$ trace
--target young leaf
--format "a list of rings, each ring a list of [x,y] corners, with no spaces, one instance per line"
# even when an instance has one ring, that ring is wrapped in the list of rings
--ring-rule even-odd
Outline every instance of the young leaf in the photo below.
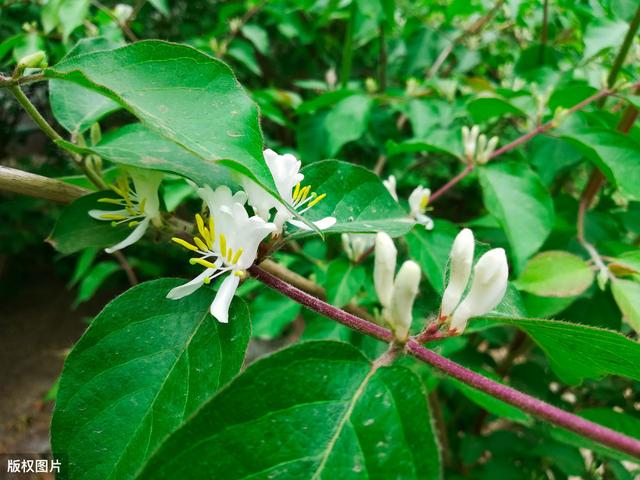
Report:
[[[577,296],[586,290],[593,283],[594,273],[590,266],[581,258],[568,252],[558,251],[547,251],[537,255],[528,261],[516,284],[519,289],[543,297],[566,297]]]
[[[83,196],[64,208],[54,227],[52,232],[47,240],[55,249],[64,254],[73,253],[88,247],[105,247],[119,243],[131,233],[131,229],[124,223],[113,227],[110,222],[97,220],[89,216],[89,211],[93,209],[101,209],[103,205],[97,201],[101,198],[118,198],[113,191],[102,191]]]
[[[191,479],[290,478],[324,479],[374,477],[379,478],[440,479],[438,448],[429,416],[429,408],[419,380],[409,369],[397,366],[377,368],[351,345],[327,341],[298,344],[257,362],[211,399],[158,449],[142,471],[138,480],[187,478]]]
[[[327,196],[309,210],[304,216],[307,220],[314,221],[331,215],[337,219],[335,226],[323,231],[329,233],[349,232],[354,233],[371,233],[383,230],[393,237],[403,234],[410,230],[415,223],[406,212],[391,196],[377,175],[363,167],[335,160],[325,160],[305,167],[302,172],[305,176],[303,184],[312,186],[312,190],[319,194],[327,193]],[[303,231],[296,235],[304,235]]]
[[[52,451],[66,456],[68,461],[63,464],[69,479],[122,479],[131,478],[155,448],[210,396],[238,372],[242,364],[250,333],[248,310],[245,303],[237,298],[232,304],[229,324],[220,324],[208,313],[212,295],[211,289],[203,288],[178,301],[166,299],[167,291],[183,282],[177,279],[160,279],[136,286],[111,302],[95,319],[67,358],[61,378],[52,424]]]
[[[485,205],[491,214],[496,217],[505,232],[513,250],[516,271],[520,271],[527,259],[540,248],[550,232],[554,219],[554,211],[551,197],[538,176],[524,163],[510,162],[490,165],[478,169],[479,178],[482,188]]]
[[[93,52],[68,58],[45,70],[47,78],[68,80],[94,90],[114,100],[135,115],[150,129],[173,141],[205,162],[217,162],[252,178],[275,194],[275,185],[262,155],[262,139],[256,106],[237,81],[231,70],[222,62],[192,47],[154,40],[137,42],[115,50]]]

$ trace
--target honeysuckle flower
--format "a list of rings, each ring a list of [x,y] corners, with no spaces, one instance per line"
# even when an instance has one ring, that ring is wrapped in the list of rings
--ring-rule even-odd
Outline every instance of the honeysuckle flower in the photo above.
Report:
[[[495,136],[488,140],[486,134],[480,134],[479,126],[475,125],[470,129],[465,126],[462,127],[463,149],[465,158],[468,164],[486,164],[489,160],[499,141],[499,137]]]
[[[433,221],[429,216],[425,215],[430,197],[431,193],[430,189],[419,186],[417,186],[410,195],[408,200],[411,216],[415,219],[417,223],[421,224],[428,230],[433,229]]]
[[[401,342],[406,341],[412,320],[412,313],[413,303],[418,292],[421,274],[419,266],[414,262],[409,260],[404,262],[396,276],[395,272],[397,251],[391,238],[385,232],[379,232],[376,236],[374,270],[374,286],[380,302],[383,308],[382,317],[391,327],[394,332],[395,338]]]
[[[352,261],[356,261],[360,259],[362,255],[374,246],[376,236],[373,234],[357,233],[353,234],[343,233],[341,237],[343,248],[346,253],[348,258]]]
[[[474,255],[474,237],[471,229],[465,228],[456,237],[452,246],[449,258],[449,281],[442,298],[442,302],[440,312],[440,317],[448,317],[458,305],[467,286],[471,271]]]
[[[396,190],[396,179],[394,175],[390,175],[386,180],[383,180],[383,183],[387,190],[388,190],[390,194],[397,203],[398,199],[398,198]]]
[[[171,238],[174,242],[195,253],[195,256],[190,259],[190,264],[197,264],[205,268],[203,272],[187,283],[173,289],[167,294],[167,298],[178,299],[194,292],[204,284],[208,284],[214,279],[226,273],[229,274],[221,284],[210,308],[211,314],[222,323],[228,323],[228,312],[230,304],[241,279],[256,259],[259,245],[264,238],[276,230],[276,226],[255,215],[250,217],[245,209],[246,195],[243,191],[233,195],[228,187],[222,186],[213,191],[209,186],[197,190],[208,206],[209,216],[207,222],[198,213],[195,218],[199,235],[193,236],[193,243],[177,237]]]
[[[133,229],[130,235],[120,242],[104,250],[109,254],[122,249],[138,241],[145,233],[151,223],[157,226],[161,226],[158,191],[162,178],[162,173],[154,171],[129,167],[125,170],[128,176],[120,177],[110,188],[121,198],[101,198],[97,202],[115,205],[121,208],[114,210],[90,210],[89,215],[97,220],[109,221],[115,226],[125,223]],[[132,180],[133,186],[132,190],[128,177]]]
[[[300,171],[301,162],[290,154],[280,155],[269,149],[264,151],[264,157],[274,180],[278,193],[287,205],[280,202],[251,180],[246,177],[242,179],[244,188],[249,198],[249,202],[256,214],[266,221],[270,219],[271,211],[275,207],[276,212],[273,222],[276,226],[275,235],[281,234],[285,223],[289,223],[303,230],[310,230],[310,227],[303,222],[293,219],[294,215],[287,206],[296,211],[300,216],[326,197],[326,192],[319,195],[315,192],[311,192],[311,185],[301,186],[304,176]],[[333,217],[326,217],[312,223],[319,229],[324,230],[334,225],[337,220]]]
[[[505,251],[501,248],[490,250],[480,257],[474,268],[474,274],[469,292],[449,317],[451,329],[459,333],[465,330],[469,318],[481,316],[493,310],[501,301],[506,291],[509,271]]]
[[[418,292],[421,274],[420,268],[414,261],[408,260],[403,263],[394,281],[390,312],[389,311],[388,320],[394,332],[396,339],[403,342],[407,340],[409,331],[412,321],[412,311],[415,298]]]
[[[379,300],[381,304],[385,309],[390,307],[391,303],[395,270],[396,265],[397,251],[392,239],[389,235],[383,232],[376,233],[374,268],[374,286]]]

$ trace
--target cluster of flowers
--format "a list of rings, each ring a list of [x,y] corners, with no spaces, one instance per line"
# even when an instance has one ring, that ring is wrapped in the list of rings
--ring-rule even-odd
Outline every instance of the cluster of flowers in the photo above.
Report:
[[[213,190],[209,185],[196,189],[209,211],[206,219],[197,213],[195,217],[197,232],[192,241],[174,236],[173,241],[193,253],[190,263],[205,268],[194,279],[169,291],[166,298],[179,299],[190,294],[219,276],[226,274],[210,307],[211,314],[220,322],[227,323],[229,307],[240,281],[257,258],[259,245],[268,235],[279,236],[287,223],[296,228],[310,230],[307,224],[295,218],[319,203],[327,195],[312,192],[310,186],[302,186],[301,162],[291,154],[279,155],[271,150],[265,150],[264,156],[281,199],[277,199],[245,176],[242,180],[244,190],[234,193],[225,185]],[[466,298],[461,300],[469,282],[474,252],[474,239],[470,230],[464,229],[455,239],[450,257],[450,279],[443,296],[439,319],[441,323],[450,323],[451,329],[462,333],[469,318],[487,313],[499,303],[506,290],[508,270],[504,249],[494,249],[484,254],[476,264],[472,283]],[[395,274],[397,252],[392,239],[385,233],[343,235],[346,251],[352,259],[375,245],[374,285],[382,308],[382,319],[391,326],[398,340],[406,342],[412,319],[412,307],[419,288],[421,273],[418,264],[408,259]],[[113,252],[131,245],[142,237],[150,224],[161,225],[158,191],[162,178],[162,173],[131,168],[128,172],[133,184],[132,189],[127,178],[121,179],[112,188],[119,198],[101,198],[100,202],[119,206],[118,210],[93,210],[88,213],[94,218],[111,222],[115,225],[126,224],[133,229],[128,237],[105,251]],[[431,191],[420,186],[408,198],[412,217],[428,229],[433,228],[433,222],[425,213]],[[332,227],[337,220],[333,217],[326,217],[313,223],[320,231]],[[384,183],[394,200],[398,200],[395,188],[395,179],[392,175]],[[246,203],[252,207],[253,215],[248,214]]]

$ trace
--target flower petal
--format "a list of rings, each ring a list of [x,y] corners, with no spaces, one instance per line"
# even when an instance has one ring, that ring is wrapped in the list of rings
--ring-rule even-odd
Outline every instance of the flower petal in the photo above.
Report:
[[[326,217],[325,218],[312,222],[318,229],[323,230],[327,229],[333,226],[336,222],[336,217]],[[293,225],[302,230],[309,231],[312,229],[304,223],[298,220],[290,219],[286,221]]]
[[[201,287],[204,283],[204,279],[212,274],[217,270],[208,268],[203,271],[203,272],[193,279],[185,284],[181,285],[170,290],[166,296],[166,298],[170,299],[175,300],[179,299],[191,294]]]
[[[144,235],[149,225],[150,218],[145,218],[136,226],[130,235],[120,242],[113,246],[105,249],[105,252],[110,253],[123,249],[131,245],[141,239]]]
[[[232,300],[239,283],[240,277],[232,273],[222,282],[211,306],[210,309],[211,314],[221,323],[228,323],[228,311]]]

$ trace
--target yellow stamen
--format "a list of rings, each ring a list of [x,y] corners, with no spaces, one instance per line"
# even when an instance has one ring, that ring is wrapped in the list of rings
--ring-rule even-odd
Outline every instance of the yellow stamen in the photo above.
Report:
[[[229,248],[226,257],[228,262],[231,262],[231,259],[233,255],[233,251],[232,248]]]
[[[298,182],[295,187],[292,198],[293,198],[294,203],[295,202],[299,193],[300,189],[300,182]]]
[[[144,212],[145,207],[147,199],[145,197],[140,203],[138,209],[140,214],[143,214]]]
[[[206,242],[210,247],[211,243],[211,240],[209,236],[209,232],[207,228],[206,228],[203,220],[200,214],[196,214],[196,216],[195,216],[198,229],[201,235]]]
[[[194,245],[180,238],[176,237],[172,237],[171,240],[185,248],[192,251],[198,251],[198,248]]]
[[[121,199],[105,198],[101,198],[97,200],[100,203],[106,203],[118,205],[121,205]]]
[[[239,248],[236,252],[232,260],[231,261],[232,264],[236,264],[241,256],[243,252],[243,248]]]
[[[117,214],[104,214],[100,215],[100,217],[105,220],[114,220],[118,221],[127,219],[127,217],[123,215]]]
[[[423,195],[423,197],[421,199],[420,206],[419,206],[421,211],[424,211],[426,208],[428,204],[430,198],[429,195]]]
[[[224,234],[222,233],[221,232],[219,239],[220,237],[220,250],[222,254],[223,257],[226,257],[227,246],[226,243],[226,238]]]
[[[301,189],[300,194],[299,202],[300,202],[304,201],[307,197],[311,188],[311,187],[309,184]]]
[[[215,264],[201,258],[192,258],[188,261],[193,265],[198,264],[203,266],[206,268],[216,269],[217,268]]]
[[[320,195],[315,196],[317,197],[315,198],[309,202],[307,206],[308,208],[312,207],[318,203],[323,199],[325,198],[327,194],[325,193],[324,193]]]
[[[139,224],[139,222],[134,220],[134,221],[129,222],[128,225],[131,229],[132,228]]]
[[[208,248],[204,242],[198,237],[197,236],[193,238],[193,239],[196,245],[203,251],[207,251],[208,249]]]
[[[245,274],[245,271],[243,270],[237,270],[239,271],[235,271],[234,270],[233,275],[243,278]]]
[[[214,218],[212,217],[214,216],[210,215],[208,221],[209,219],[209,230],[212,244],[215,237]]]
[[[203,279],[203,283],[207,285],[210,284],[211,280],[211,278],[210,277],[206,277]]]

